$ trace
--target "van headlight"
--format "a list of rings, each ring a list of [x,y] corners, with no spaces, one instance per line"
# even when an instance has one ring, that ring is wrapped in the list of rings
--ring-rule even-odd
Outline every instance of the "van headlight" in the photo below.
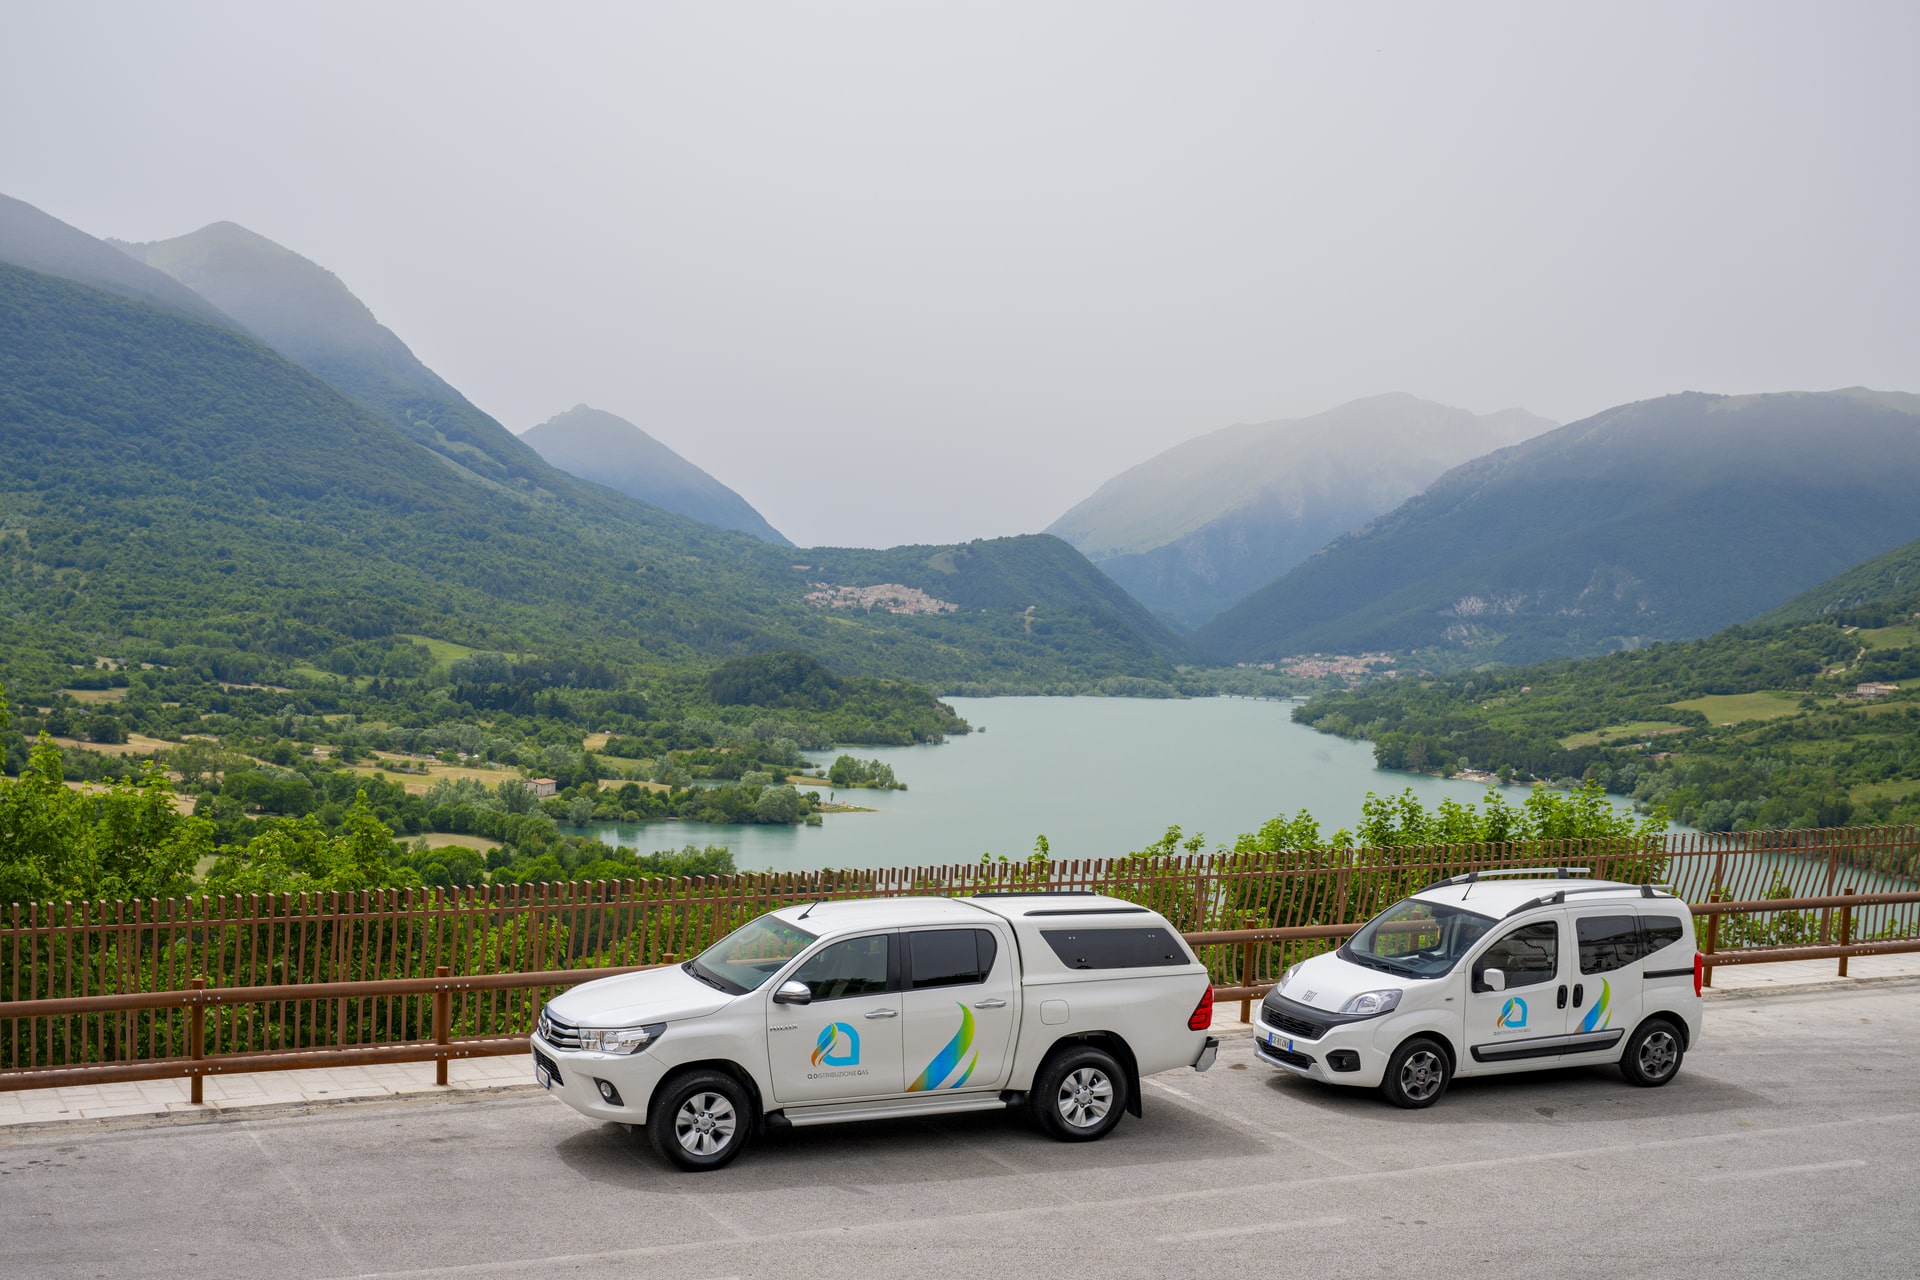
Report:
[[[1396,1008],[1402,994],[1402,989],[1382,989],[1358,994],[1346,1002],[1339,1011],[1343,1014],[1362,1016],[1372,1016],[1386,1013]]]
[[[1302,967],[1304,962],[1296,962],[1285,970],[1281,976],[1279,985],[1283,988],[1290,982]]]
[[[580,1049],[615,1055],[631,1055],[644,1050],[664,1032],[665,1024],[651,1024],[647,1026],[615,1028],[579,1028]]]

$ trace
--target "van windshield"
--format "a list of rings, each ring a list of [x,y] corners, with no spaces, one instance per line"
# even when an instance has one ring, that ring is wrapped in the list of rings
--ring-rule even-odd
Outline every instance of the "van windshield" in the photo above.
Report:
[[[692,976],[736,996],[756,989],[815,939],[815,935],[768,914],[753,921],[732,933],[683,966]]]
[[[1337,954],[1353,963],[1409,978],[1435,978],[1446,974],[1496,922],[1493,918],[1456,907],[1408,898],[1376,917],[1350,938]]]

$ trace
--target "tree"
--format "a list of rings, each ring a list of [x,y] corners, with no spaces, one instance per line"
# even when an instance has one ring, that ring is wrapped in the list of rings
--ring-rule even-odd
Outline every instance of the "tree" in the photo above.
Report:
[[[797,791],[791,786],[765,788],[754,805],[753,813],[757,822],[773,824],[791,824],[798,821],[802,808],[802,803]]]

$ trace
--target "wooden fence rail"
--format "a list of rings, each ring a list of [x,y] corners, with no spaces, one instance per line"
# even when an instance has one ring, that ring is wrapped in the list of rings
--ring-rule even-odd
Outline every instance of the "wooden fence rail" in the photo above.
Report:
[[[338,1051],[430,1042],[441,1005],[457,1038],[512,1040],[530,1030],[548,993],[590,971],[653,965],[697,952],[755,915],[798,901],[917,894],[1096,889],[1153,907],[1190,936],[1222,988],[1255,987],[1432,879],[1473,870],[1568,865],[1619,879],[1664,881],[1691,903],[1772,903],[1762,910],[1709,912],[1705,949],[1715,954],[1781,947],[1885,942],[1920,937],[1920,904],[1881,898],[1920,882],[1920,829],[1906,827],[1669,836],[1643,842],[1595,840],[1331,851],[1301,850],[790,873],[755,873],[687,879],[17,905],[0,910],[0,1005],[183,991],[197,977],[215,990],[260,989],[273,993],[254,1002],[91,1004],[59,1017],[0,1016],[0,1071],[183,1059],[198,1034],[208,1055]],[[472,986],[458,995],[415,986],[443,969],[475,978],[567,974],[563,982]],[[1296,931],[1247,947],[1210,938],[1251,928]],[[1852,906],[1787,907],[1777,900],[1836,899],[1857,890]]]

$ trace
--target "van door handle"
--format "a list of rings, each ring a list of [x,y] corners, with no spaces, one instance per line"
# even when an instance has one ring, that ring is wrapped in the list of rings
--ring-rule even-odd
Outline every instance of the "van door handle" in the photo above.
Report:
[[[1581,1006],[1583,1001],[1583,984],[1575,984],[1573,988],[1573,1004],[1576,1008]]]
[[[997,1008],[1005,1007],[1007,1001],[997,997],[974,1002],[973,1007],[978,1009]]]
[[[892,1018],[898,1016],[898,1011],[894,1009],[879,1009],[866,1012],[865,1017],[869,1019],[875,1019]]]
[[[1563,1009],[1567,1006],[1568,998],[1568,989],[1566,985],[1562,984],[1558,989],[1557,1007]]]

